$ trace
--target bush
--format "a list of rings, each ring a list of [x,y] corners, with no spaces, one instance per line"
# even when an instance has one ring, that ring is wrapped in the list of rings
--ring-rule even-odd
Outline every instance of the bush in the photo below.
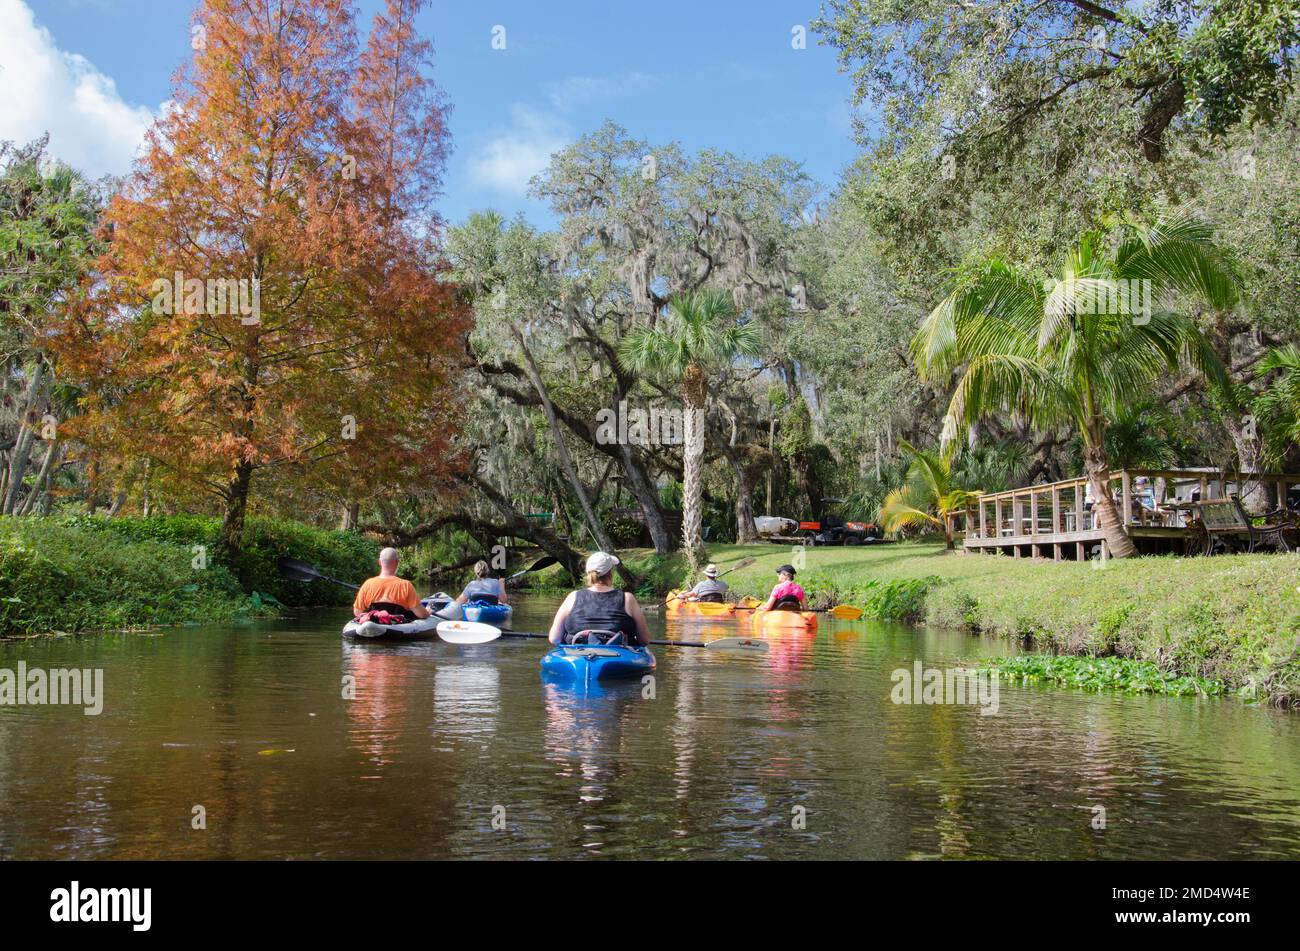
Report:
[[[376,545],[356,533],[318,529],[292,520],[255,517],[247,521],[242,552],[236,564],[226,566],[252,594],[267,596],[287,606],[311,606],[349,603],[352,597],[344,587],[321,581],[305,584],[281,578],[276,562],[279,557],[287,555],[312,564],[324,574],[342,581],[358,583],[375,573]],[[215,548],[221,522],[220,518],[194,515],[175,515],[135,518],[77,515],[58,520],[67,528],[89,534],[109,534],[131,541],[154,541],[184,548],[188,560],[194,557],[193,546],[205,545],[209,559]]]
[[[132,540],[110,532],[95,532],[43,519],[0,518],[0,635],[111,629],[205,621],[218,622],[245,619],[258,613],[258,605],[245,594],[231,571],[217,565],[198,572],[192,568],[190,550],[177,544],[146,539]]]

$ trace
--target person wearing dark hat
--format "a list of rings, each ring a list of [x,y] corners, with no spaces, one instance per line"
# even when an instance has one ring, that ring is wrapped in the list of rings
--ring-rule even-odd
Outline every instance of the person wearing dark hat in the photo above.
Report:
[[[633,646],[649,644],[650,639],[645,617],[634,595],[612,586],[612,573],[620,562],[616,556],[603,552],[595,552],[588,558],[585,566],[587,587],[570,593],[557,611],[548,636],[552,644],[572,643],[573,636],[584,631],[622,633],[626,644]]]
[[[705,580],[698,582],[683,599],[710,602],[723,602],[729,587],[727,583],[718,579],[719,569],[715,564],[708,564],[704,570]]]
[[[777,568],[778,582],[773,588],[768,599],[758,610],[766,611],[777,610],[806,610],[807,606],[806,594],[800,585],[794,582],[795,569],[792,565],[784,564]]]

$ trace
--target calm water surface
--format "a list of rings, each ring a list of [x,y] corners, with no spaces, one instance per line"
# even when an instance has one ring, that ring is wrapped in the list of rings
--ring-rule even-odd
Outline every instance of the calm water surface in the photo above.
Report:
[[[662,647],[652,700],[638,681],[585,693],[540,680],[541,642],[515,639],[464,649],[441,643],[357,644],[339,638],[344,611],[248,626],[0,643],[0,667],[102,667],[106,702],[99,717],[68,707],[0,706],[0,858],[805,858],[1138,858],[1300,857],[1300,717],[1227,701],[1133,697],[1001,684],[997,715],[982,716],[977,706],[893,705],[891,672],[920,660],[937,668],[1009,648],[958,633],[864,623],[825,622],[815,637],[781,636],[767,656]],[[516,607],[517,629],[544,630],[556,600],[533,600]],[[669,622],[668,637],[734,635],[735,625]],[[191,828],[196,805],[206,810],[206,830]],[[1105,808],[1105,831],[1092,829],[1096,806]],[[355,699],[343,699],[347,677],[355,678]]]

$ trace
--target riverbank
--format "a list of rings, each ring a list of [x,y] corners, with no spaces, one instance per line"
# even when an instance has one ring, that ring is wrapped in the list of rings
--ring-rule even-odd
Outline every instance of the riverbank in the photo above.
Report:
[[[0,518],[0,637],[139,628],[148,626],[241,621],[276,614],[281,607],[346,604],[352,596],[347,590],[321,581],[306,585],[282,579],[274,562],[281,553],[313,561],[325,573],[342,580],[360,581],[371,573],[376,546],[355,534],[323,531],[291,521],[254,519],[249,522],[243,556],[233,568],[215,564],[212,558],[220,519],[200,516],[173,516],[148,518],[69,517],[65,518]]]
[[[818,604],[844,603],[864,608],[869,617],[925,623],[1026,641],[1037,651],[1072,655],[1115,656],[1149,662],[1175,675],[1216,681],[1265,701],[1280,704],[1300,704],[1300,556],[1280,554],[1241,555],[1206,558],[1154,557],[1082,564],[945,553],[940,544],[901,544],[872,547],[820,547],[804,550],[805,566],[797,578]],[[757,562],[726,577],[735,593],[765,596],[774,581],[775,567],[792,559],[790,548],[771,545],[713,545],[709,557],[724,569],[748,556]],[[654,573],[681,578],[685,562],[676,555]],[[629,552],[629,563],[641,564],[647,553]]]

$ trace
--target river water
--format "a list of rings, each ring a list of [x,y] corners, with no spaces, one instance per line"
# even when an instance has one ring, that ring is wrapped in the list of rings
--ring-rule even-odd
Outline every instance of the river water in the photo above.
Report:
[[[1001,683],[993,704],[894,704],[895,670],[948,668],[1010,648],[960,633],[868,623],[823,622],[816,636],[777,636],[768,655],[661,646],[653,683],[633,681],[586,692],[541,681],[539,640],[508,639],[467,649],[436,642],[356,644],[338,636],[345,611],[254,625],[0,643],[0,668],[100,668],[104,679],[103,711],[92,717],[71,706],[0,706],[0,858],[564,858],[581,857],[823,859],[848,858],[1300,858],[1300,716],[1223,700],[1143,697]],[[655,636],[704,639],[738,633],[735,625],[652,619]],[[532,598],[516,607],[516,629],[544,631],[556,601]]]

